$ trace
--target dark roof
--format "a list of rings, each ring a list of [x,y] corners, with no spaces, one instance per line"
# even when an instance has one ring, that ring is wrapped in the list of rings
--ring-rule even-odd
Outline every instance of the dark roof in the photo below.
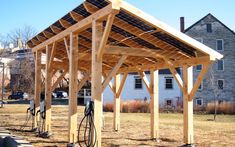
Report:
[[[235,32],[228,27],[218,19],[210,13],[208,14],[196,22],[192,25],[186,29],[185,29],[184,33],[186,33],[188,31],[200,22],[207,17],[210,16],[218,22],[227,29],[235,35]]]

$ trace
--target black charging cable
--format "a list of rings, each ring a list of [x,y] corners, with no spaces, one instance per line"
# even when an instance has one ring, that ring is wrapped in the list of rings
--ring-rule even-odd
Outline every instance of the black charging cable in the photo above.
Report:
[[[92,101],[88,101],[86,107],[85,106],[84,116],[80,124],[79,123],[78,134],[78,143],[80,147],[82,147],[84,144],[87,147],[94,147],[96,143],[97,138],[96,129],[94,123],[94,102]],[[83,134],[83,138],[79,135],[83,133],[81,132],[84,131]],[[85,130],[80,130],[83,128]]]

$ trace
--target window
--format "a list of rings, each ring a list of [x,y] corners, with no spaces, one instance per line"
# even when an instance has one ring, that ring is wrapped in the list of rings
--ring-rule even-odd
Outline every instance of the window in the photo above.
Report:
[[[217,70],[222,71],[224,70],[224,61],[222,60],[218,60],[217,63]]]
[[[203,81],[202,81],[198,89],[198,90],[202,90],[203,88]]]
[[[202,65],[196,65],[196,71],[201,71],[202,69]]]
[[[198,106],[202,106],[203,104],[203,100],[201,99],[196,99],[196,105]]]
[[[224,87],[224,80],[223,79],[219,79],[218,82],[218,89],[221,89],[221,91]]]
[[[224,41],[221,39],[217,39],[216,42],[216,49],[219,51],[223,51],[224,49]]]
[[[170,78],[168,77],[166,78],[165,79],[165,89],[173,89],[173,78],[171,76]]]
[[[166,106],[172,106],[172,100],[166,100]]]
[[[210,33],[212,32],[212,24],[210,23],[206,25],[207,29],[207,32]]]
[[[135,78],[135,89],[142,89],[142,81],[140,77],[138,76],[133,77]]]

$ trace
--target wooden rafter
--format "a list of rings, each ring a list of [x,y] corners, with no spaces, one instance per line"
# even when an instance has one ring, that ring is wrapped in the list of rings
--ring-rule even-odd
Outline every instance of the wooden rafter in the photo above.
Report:
[[[68,71],[68,69],[65,69],[61,74],[56,80],[53,84],[52,87],[52,91],[56,90],[55,89],[64,77],[67,73]]]
[[[44,31],[42,32],[45,37],[48,38],[52,38],[50,37],[55,36],[53,34],[47,31]]]
[[[197,78],[197,80],[196,80],[190,93],[189,100],[190,101],[193,99],[202,81],[209,68],[211,64],[211,62],[209,62],[204,64],[203,63],[203,67],[200,73]]]
[[[51,28],[51,30],[56,34],[60,33],[62,30],[59,28],[53,25],[49,27]]]
[[[145,72],[139,72],[139,74],[141,78],[144,82],[148,91],[150,92],[148,93],[152,93],[152,89],[151,89],[149,80],[148,80],[146,75]]]
[[[136,65],[122,68],[117,72],[122,73],[123,73],[127,71],[132,72],[139,72],[139,70],[146,71],[152,69],[156,69],[161,70],[159,69],[164,69],[168,68],[168,64],[164,63],[166,62],[163,62],[159,63],[155,65],[156,64],[152,65],[154,64],[146,65]],[[196,65],[208,63],[208,62],[213,61],[213,60],[209,58],[211,57],[196,57],[198,58],[193,58],[185,60],[181,60],[175,61],[173,62],[174,68],[181,67],[183,65],[190,65],[194,66]]]
[[[192,46],[195,48],[197,48],[197,50],[206,54],[209,55],[214,58],[220,59],[224,56],[223,55],[204,45],[200,43],[186,35],[180,32],[165,24],[161,22],[153,17],[138,9],[134,7],[128,3],[124,1],[119,6],[126,12],[133,15],[134,16],[147,23],[161,30],[164,30],[164,32],[183,42],[188,45]]]
[[[59,20],[59,21],[62,27],[63,26],[64,28],[68,28],[73,25],[71,24],[67,21],[62,19]]]
[[[128,75],[127,71],[126,73],[123,74],[122,80],[117,91],[116,96],[116,97],[120,97],[120,95],[124,86],[126,79]]]
[[[69,60],[70,59],[69,56],[70,52],[69,54],[69,48],[68,43],[66,37],[64,37],[64,43],[67,54]]]
[[[160,47],[167,50],[169,52],[166,52],[168,55],[170,50],[170,53],[174,52],[173,54],[174,56],[177,52],[174,51],[175,49],[179,51],[181,51],[177,49],[177,48],[156,38],[157,37],[150,36],[147,34],[151,34],[153,32],[145,32],[137,28],[132,26],[126,22],[118,18],[115,18],[115,20],[114,24],[118,26],[127,32],[131,33],[132,35],[134,32],[134,35],[157,47]],[[87,2],[86,7],[90,7],[88,8],[93,10],[94,11],[99,9],[97,8],[92,5],[88,3]],[[118,6],[119,8],[122,1],[116,1],[111,3]],[[187,55],[183,54],[179,54],[178,57],[185,55],[184,56],[188,57]],[[125,40],[129,38],[124,38],[123,41],[118,40],[121,42],[125,41],[127,41]],[[130,40],[126,40],[128,41],[130,41]],[[169,58],[171,57],[169,56],[168,56]],[[146,35],[148,36],[147,38]],[[114,5],[113,7],[115,7]],[[158,29],[157,31],[159,31]],[[154,32],[156,32],[155,30]],[[166,54],[165,56],[167,56]]]
[[[112,90],[113,94],[115,94],[115,89],[113,88],[115,88],[111,80],[108,85],[111,90]],[[107,77],[107,75],[104,71],[102,74],[104,79],[108,78]]]
[[[53,67],[52,66],[53,61],[54,59],[56,47],[56,42],[54,42],[52,46],[51,53],[49,61],[49,68]]]
[[[113,22],[115,16],[116,15],[112,13],[110,14],[109,15],[107,19],[107,22],[105,28],[102,39],[101,40],[100,45],[98,50],[97,59],[100,60],[101,60],[102,57],[104,53],[105,47],[106,43],[107,45],[108,36],[109,38],[109,33],[110,33]]]
[[[73,11],[72,12],[71,10],[70,15],[74,21],[78,22],[82,20],[84,17]]]
[[[91,75],[90,71],[86,73],[83,78],[79,83],[77,87],[77,91],[80,91],[86,82],[87,81],[90,79],[91,76],[90,73]]]
[[[54,40],[57,40],[62,39],[67,36],[72,32],[76,32],[77,31],[81,32],[81,31],[85,30],[90,27],[92,22],[95,18],[97,20],[101,20],[103,19],[113,11],[112,6],[113,5],[109,5],[104,8],[85,18],[75,24],[67,29],[54,36],[42,43],[32,48],[33,51],[39,50],[44,48],[45,46],[54,42]]]
[[[125,55],[121,57],[118,62],[115,66],[110,72],[106,79],[104,81],[102,85],[102,92],[108,84],[112,78],[117,72],[119,68],[120,68],[122,64],[125,60],[127,57],[126,55]]]
[[[176,81],[182,92],[184,91],[183,85],[183,81],[181,77],[176,70],[171,62],[166,60],[167,61],[165,61],[168,66],[168,67]]]

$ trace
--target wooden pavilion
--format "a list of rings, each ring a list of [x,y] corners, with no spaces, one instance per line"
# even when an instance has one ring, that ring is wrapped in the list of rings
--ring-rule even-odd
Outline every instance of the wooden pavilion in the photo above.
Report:
[[[193,98],[201,82],[209,67],[214,61],[223,58],[221,54],[178,31],[161,22],[124,1],[120,0],[87,0],[30,40],[27,44],[31,47],[35,55],[35,101],[36,111],[39,110],[40,93],[42,89],[41,82],[41,70],[45,69],[46,76],[45,89],[46,116],[45,121],[45,127],[46,131],[51,132],[51,105],[51,94],[66,73],[70,74],[69,91],[69,112],[68,116],[69,126],[69,143],[77,143],[77,93],[87,80],[91,80],[92,86],[92,97],[94,101],[95,108],[94,121],[97,132],[97,139],[96,146],[101,147],[102,97],[102,93],[107,85],[111,88],[114,94],[114,130],[118,131],[120,128],[120,95],[128,73],[133,72],[139,73],[143,80],[151,96],[151,118],[150,122],[151,128],[150,134],[153,139],[159,139],[159,125],[158,70],[163,69],[170,69],[179,86],[183,93],[184,117],[184,144],[194,144],[193,133]],[[195,82],[193,84],[193,72],[192,67],[201,64],[204,66]],[[52,84],[52,76],[58,71],[63,71],[58,79]],[[78,70],[84,73],[84,78],[78,82],[77,75]],[[42,54],[46,54],[46,65],[41,64],[41,58]],[[178,74],[175,69],[179,67],[183,69],[183,78]],[[147,79],[144,71],[150,71],[151,75],[150,81]],[[110,82],[114,77],[114,85]]]

